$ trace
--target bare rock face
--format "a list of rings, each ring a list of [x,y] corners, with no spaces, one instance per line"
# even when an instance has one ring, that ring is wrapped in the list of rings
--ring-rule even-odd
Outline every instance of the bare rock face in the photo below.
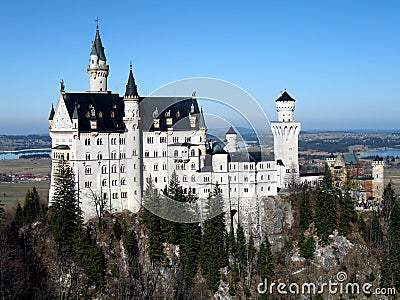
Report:
[[[321,266],[324,270],[328,271],[341,264],[342,264],[345,256],[354,246],[347,238],[343,236],[338,235],[336,230],[333,235],[330,236],[332,242],[325,246],[321,246],[318,242],[316,245],[316,249],[314,255],[315,255],[313,261],[316,266]]]
[[[264,236],[268,236],[273,254],[280,252],[288,241],[288,237],[285,233],[285,229],[291,227],[294,221],[293,217],[292,208],[290,202],[278,196],[265,197],[267,198],[262,199],[261,205],[260,222],[262,234]]]

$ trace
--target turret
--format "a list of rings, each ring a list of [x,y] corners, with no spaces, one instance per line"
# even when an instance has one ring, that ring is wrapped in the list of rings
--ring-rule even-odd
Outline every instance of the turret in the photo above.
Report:
[[[235,130],[234,131],[232,125],[226,133],[226,139],[227,143],[226,145],[226,149],[229,153],[236,152],[236,144],[237,134]]]
[[[384,184],[384,161],[382,157],[376,156],[373,161],[372,164],[372,168],[373,188],[373,196],[379,201],[381,201],[383,196]]]
[[[97,24],[95,39],[92,43],[92,47],[90,55],[90,61],[87,69],[90,80],[90,92],[107,92],[107,79],[109,71],[109,67],[106,63],[106,58],[103,45],[102,44],[99,31],[98,25]]]
[[[295,100],[288,94],[285,90],[277,100],[276,98],[276,109],[278,113],[278,121],[281,122],[290,122],[294,121]]]
[[[53,104],[52,105],[49,117],[48,119],[49,123],[49,129],[51,129],[53,121],[53,120],[55,113],[54,107]]]

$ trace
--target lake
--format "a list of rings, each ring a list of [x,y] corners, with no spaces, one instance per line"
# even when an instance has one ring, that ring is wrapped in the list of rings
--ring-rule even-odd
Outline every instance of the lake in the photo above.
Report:
[[[51,149],[24,149],[26,150],[12,151],[0,151],[0,160],[6,160],[19,159],[21,155],[43,154],[51,154]]]
[[[364,158],[370,156],[377,156],[377,155],[381,157],[385,158],[388,156],[392,156],[396,157],[399,156],[400,158],[400,150],[383,150],[379,151],[373,151],[364,153],[360,153],[359,156],[360,158]]]

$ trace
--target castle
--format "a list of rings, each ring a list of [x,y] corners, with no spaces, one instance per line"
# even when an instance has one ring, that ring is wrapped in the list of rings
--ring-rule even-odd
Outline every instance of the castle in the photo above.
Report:
[[[49,120],[49,130],[52,141],[52,172],[49,199],[50,205],[53,199],[55,176],[60,158],[66,160],[74,171],[77,191],[85,218],[95,215],[94,199],[106,200],[108,210],[112,212],[126,210],[136,212],[140,209],[147,178],[151,177],[156,189],[161,192],[167,184],[171,175],[175,170],[184,193],[189,193],[189,188],[201,199],[206,198],[218,183],[225,200],[229,198],[230,207],[236,207],[246,215],[258,206],[259,200],[266,196],[276,195],[279,189],[287,186],[289,178],[298,177],[299,170],[298,159],[298,137],[301,127],[300,122],[294,122],[295,101],[285,90],[275,102],[279,120],[271,123],[274,140],[274,157],[270,155],[265,156],[254,153],[237,151],[237,134],[233,126],[226,130],[226,143],[207,140],[207,128],[202,110],[199,106],[195,94],[185,97],[144,97],[139,95],[131,65],[124,96],[108,91],[107,82],[109,70],[104,49],[97,26],[87,70],[90,81],[90,88],[89,92],[75,93],[66,92],[62,81],[57,106],[51,109]]]

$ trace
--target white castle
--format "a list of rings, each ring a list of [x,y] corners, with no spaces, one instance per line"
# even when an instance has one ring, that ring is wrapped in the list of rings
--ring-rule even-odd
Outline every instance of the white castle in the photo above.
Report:
[[[112,212],[126,210],[136,212],[140,209],[147,178],[151,177],[157,190],[164,190],[174,170],[177,174],[184,193],[188,193],[189,187],[201,199],[206,198],[218,182],[224,198],[229,200],[230,207],[235,207],[246,213],[265,196],[277,195],[279,189],[285,187],[289,177],[298,177],[299,172],[298,157],[298,140],[301,124],[294,121],[295,101],[285,90],[275,102],[279,120],[270,124],[274,137],[274,157],[270,155],[264,156],[256,153],[242,152],[237,149],[237,134],[233,127],[228,128],[226,135],[226,143],[207,140],[207,129],[202,111],[199,107],[195,94],[188,97],[145,97],[139,96],[131,65],[125,95],[121,96],[107,90],[107,81],[109,70],[98,27],[97,28],[87,69],[90,80],[90,91],[81,93],[66,93],[62,81],[58,104],[51,111],[49,119],[49,130],[52,141],[52,172],[49,199],[50,205],[53,200],[54,186],[54,178],[60,158],[66,160],[74,171],[78,194],[86,219],[95,215],[94,198],[106,200],[108,210]]]

